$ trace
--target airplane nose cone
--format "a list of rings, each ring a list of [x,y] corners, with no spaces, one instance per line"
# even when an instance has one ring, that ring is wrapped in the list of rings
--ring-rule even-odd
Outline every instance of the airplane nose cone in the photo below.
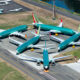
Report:
[[[45,66],[45,69],[48,69],[48,66]]]

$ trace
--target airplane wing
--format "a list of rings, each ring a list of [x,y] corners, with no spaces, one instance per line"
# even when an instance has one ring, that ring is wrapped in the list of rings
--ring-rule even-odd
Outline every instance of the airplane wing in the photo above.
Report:
[[[50,32],[57,33],[61,33],[61,31],[57,30],[49,30],[51,31],[46,31],[50,33]]]
[[[51,35],[50,38],[52,40],[54,40],[60,43],[62,43],[64,40],[57,37]]]
[[[50,34],[51,32],[54,33],[61,33],[61,31],[55,30],[51,30],[49,31],[45,31],[40,33],[43,34]]]
[[[1,12],[3,9],[0,9]]]
[[[21,57],[20,60],[33,62],[42,62],[44,61],[40,58],[38,58],[27,56],[21,56],[25,58],[22,59]]]
[[[9,35],[18,36],[19,36],[25,39],[26,39],[26,35],[21,34],[23,33],[18,32],[14,32]]]
[[[80,42],[72,42],[68,45],[80,45]]]
[[[41,49],[45,49],[41,47],[44,47],[43,43],[42,45],[31,45],[28,47],[40,48]],[[46,44],[49,46],[54,46],[54,44]],[[53,49],[55,47],[49,47],[46,49]]]
[[[18,45],[18,46],[23,44],[23,43],[13,39],[10,37],[9,38],[9,42],[13,44]]]
[[[2,32],[6,30],[0,29],[0,32]]]
[[[19,9],[8,10],[11,11],[19,11],[23,9],[21,8],[17,8]]]
[[[69,56],[65,56],[54,58],[53,57],[52,61],[55,61],[66,58],[73,56],[71,55],[67,55]]]

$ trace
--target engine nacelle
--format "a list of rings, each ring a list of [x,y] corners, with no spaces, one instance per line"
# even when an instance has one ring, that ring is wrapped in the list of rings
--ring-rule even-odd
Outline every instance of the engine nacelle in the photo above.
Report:
[[[51,65],[54,66],[56,65],[55,62],[52,62]]]
[[[55,66],[55,64],[56,66],[55,61],[51,61],[51,66]]]
[[[37,61],[37,66],[40,66],[40,61]]]

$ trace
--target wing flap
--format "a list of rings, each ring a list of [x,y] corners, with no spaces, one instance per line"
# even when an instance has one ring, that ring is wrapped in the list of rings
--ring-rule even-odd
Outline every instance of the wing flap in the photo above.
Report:
[[[23,33],[18,32],[14,32],[9,35],[18,36],[19,36],[25,39],[27,38],[26,35],[21,34]]]
[[[69,56],[65,56],[54,58],[52,59],[56,61],[57,60],[58,60],[70,57],[73,55],[67,55]]]
[[[41,61],[42,63],[43,60],[39,58],[31,57],[27,56],[23,56],[24,58],[23,59],[19,58],[24,61],[29,61],[34,62]]]
[[[13,39],[9,37],[9,42],[13,44],[18,45],[18,46],[23,44],[23,43]]]
[[[80,42],[71,42],[70,45],[80,45]]]

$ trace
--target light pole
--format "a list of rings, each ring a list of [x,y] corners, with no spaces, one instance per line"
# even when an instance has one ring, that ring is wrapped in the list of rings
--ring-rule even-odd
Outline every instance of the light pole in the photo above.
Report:
[[[57,19],[56,18],[56,14],[55,5],[55,0],[53,0],[53,20]]]

